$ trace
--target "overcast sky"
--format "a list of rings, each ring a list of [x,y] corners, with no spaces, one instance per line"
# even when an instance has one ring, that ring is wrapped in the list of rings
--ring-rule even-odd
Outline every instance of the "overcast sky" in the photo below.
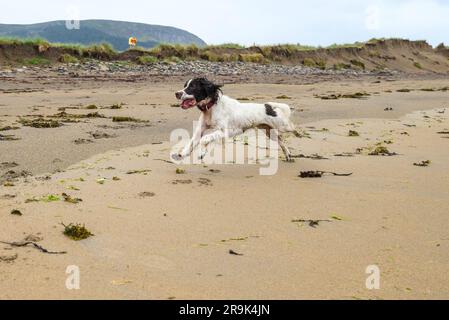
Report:
[[[233,42],[249,45],[254,44],[297,43],[315,45],[329,45],[333,43],[347,43],[367,40],[374,37],[399,37],[413,39],[425,39],[435,46],[441,42],[449,43],[449,0],[260,0],[128,0],[124,1],[108,0],[42,0],[38,1],[28,0],[7,0],[0,4],[0,23],[12,23],[23,24],[66,19],[78,13],[80,19],[109,19],[175,26],[189,31],[197,35],[210,44]]]

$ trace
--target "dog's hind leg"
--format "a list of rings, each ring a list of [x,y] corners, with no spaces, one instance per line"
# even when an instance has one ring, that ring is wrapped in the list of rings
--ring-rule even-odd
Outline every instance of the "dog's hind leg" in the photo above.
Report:
[[[267,125],[263,124],[265,125],[259,125],[258,128],[264,130],[265,130],[266,136],[273,140],[276,139],[276,136],[277,136],[277,141],[285,156],[287,162],[294,162],[294,160],[291,155],[291,153],[287,146],[286,146],[283,138],[281,133],[277,132],[275,136],[274,134],[273,136],[271,130],[273,130],[272,126]]]
[[[278,138],[278,143],[282,150],[286,158],[286,161],[289,162],[294,162],[294,159],[293,159],[290,151],[287,146],[286,146],[283,138],[282,135],[279,135]]]

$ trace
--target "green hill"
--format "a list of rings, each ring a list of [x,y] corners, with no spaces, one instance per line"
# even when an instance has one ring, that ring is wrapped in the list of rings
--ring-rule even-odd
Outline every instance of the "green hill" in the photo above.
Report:
[[[129,22],[105,20],[84,20],[80,22],[80,29],[67,30],[65,21],[56,21],[26,25],[0,24],[0,37],[29,38],[42,38],[55,43],[73,43],[87,45],[105,42],[109,43],[117,50],[122,51],[128,49],[128,40],[130,36],[135,36],[138,40],[138,46],[146,48],[151,48],[161,43],[178,44],[195,44],[198,46],[203,46],[207,44],[198,37],[184,30],[172,27]]]

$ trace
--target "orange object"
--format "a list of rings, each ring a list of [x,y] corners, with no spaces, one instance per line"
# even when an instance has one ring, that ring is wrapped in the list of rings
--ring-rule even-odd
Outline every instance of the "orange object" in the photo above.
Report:
[[[136,46],[137,44],[137,38],[135,37],[130,37],[129,40],[129,45],[132,46]]]

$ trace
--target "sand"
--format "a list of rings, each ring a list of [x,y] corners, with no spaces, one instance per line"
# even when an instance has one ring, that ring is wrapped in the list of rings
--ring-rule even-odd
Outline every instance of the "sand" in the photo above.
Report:
[[[121,110],[98,109],[105,116],[130,116],[150,121],[120,128],[109,119],[90,119],[85,123],[68,124],[56,129],[23,128],[1,133],[15,135],[22,140],[0,142],[0,162],[16,162],[20,165],[12,170],[29,170],[35,175],[16,181],[12,187],[0,186],[0,241],[20,241],[30,234],[43,238],[38,244],[50,250],[68,252],[63,255],[48,255],[32,247],[16,248],[0,243],[0,286],[0,299],[373,299],[447,299],[449,263],[449,162],[448,134],[438,134],[449,130],[448,91],[420,91],[420,89],[447,87],[447,80],[413,80],[395,81],[347,81],[297,85],[235,84],[224,87],[227,95],[268,102],[283,94],[292,98],[285,101],[295,108],[294,120],[311,138],[288,137],[287,142],[295,155],[322,155],[326,160],[299,158],[294,164],[280,161],[277,175],[260,177],[258,165],[209,165],[181,166],[168,163],[170,147],[169,134],[173,128],[190,128],[198,115],[196,111],[185,112],[169,105],[175,103],[173,93],[182,82],[122,84],[73,89],[49,87],[43,92],[1,94],[1,126],[11,125],[18,115],[33,113],[32,106],[43,105],[34,113],[54,115],[60,107],[83,107],[93,103],[104,106],[120,102],[126,103]],[[64,236],[62,223],[83,223],[95,236],[78,242]],[[63,202],[25,202],[31,198],[63,193],[83,200],[77,204]],[[377,265],[381,271],[380,290],[367,290],[366,267]],[[313,96],[336,93],[353,93],[362,91],[372,94],[364,100],[352,99],[323,100]],[[72,264],[80,268],[80,290],[68,290],[66,268]],[[354,174],[349,177],[326,176],[315,179],[300,179],[299,172],[319,170]],[[91,144],[75,145],[72,141],[78,138],[89,139],[88,131],[102,130],[118,137],[94,140]],[[377,143],[384,145],[397,156],[368,156]],[[301,220],[326,220],[313,228],[307,223],[291,222]],[[431,159],[430,167],[420,167],[412,164]],[[87,113],[93,110],[67,109],[71,113]],[[360,137],[348,137],[349,130],[357,131]],[[145,173],[127,174],[131,170],[151,170]],[[23,216],[11,215],[13,209],[21,210]],[[176,168],[184,169],[186,174],[176,174]],[[414,89],[410,92],[396,92],[403,88]],[[335,156],[342,153],[351,153],[350,157]],[[177,179],[191,182],[174,184]]]

